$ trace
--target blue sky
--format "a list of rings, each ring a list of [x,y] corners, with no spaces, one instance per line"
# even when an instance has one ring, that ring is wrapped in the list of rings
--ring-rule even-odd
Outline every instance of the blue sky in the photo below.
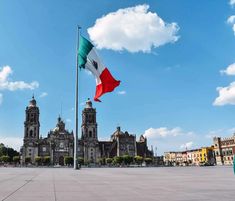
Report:
[[[78,23],[82,28],[82,34],[89,39],[91,35],[94,43],[99,47],[98,52],[106,66],[110,69],[115,78],[121,80],[121,85],[112,93],[104,95],[101,99],[103,103],[93,103],[97,110],[99,138],[108,139],[115,130],[117,125],[128,131],[137,135],[144,134],[148,137],[149,145],[157,146],[159,154],[171,150],[182,150],[186,146],[190,148],[203,146],[212,144],[211,136],[231,136],[235,129],[234,113],[235,95],[234,88],[235,37],[233,29],[235,22],[235,17],[228,18],[235,15],[235,9],[230,1],[179,0],[127,1],[96,1],[60,0],[56,1],[2,0],[0,4],[0,73],[7,66],[12,71],[3,82],[9,83],[6,87],[0,78],[0,140],[5,143],[17,147],[22,143],[25,109],[34,92],[40,111],[41,133],[44,137],[49,130],[54,128],[62,107],[62,116],[66,123],[69,130],[74,129],[74,102],[75,80],[76,50],[76,27]],[[80,103],[80,114],[83,107],[82,103],[89,97],[93,98],[95,91],[95,81],[93,76],[81,70],[79,87]],[[160,25],[156,23],[161,18],[164,23],[161,33],[149,33],[149,27],[158,29]],[[135,19],[139,15],[135,8],[142,8],[143,17]],[[126,29],[129,34],[129,39],[123,34]],[[134,17],[126,21],[126,14]],[[87,28],[93,28],[92,33],[88,34]],[[107,44],[101,43],[104,38],[108,40]],[[118,42],[119,49],[112,48]],[[112,29],[118,30],[118,35]],[[146,45],[143,41],[149,41]],[[14,87],[10,88],[11,83]]]

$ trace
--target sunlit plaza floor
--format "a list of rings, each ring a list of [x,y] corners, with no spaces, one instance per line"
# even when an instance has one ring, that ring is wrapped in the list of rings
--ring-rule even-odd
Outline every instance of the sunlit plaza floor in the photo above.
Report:
[[[80,170],[75,170],[68,168],[0,168],[0,200],[13,201],[83,201],[89,200],[100,201],[146,201],[151,200],[158,201],[184,201],[188,200],[197,201],[208,201],[212,200],[231,201],[235,201],[235,178],[232,167],[182,167],[162,168],[84,168]]]

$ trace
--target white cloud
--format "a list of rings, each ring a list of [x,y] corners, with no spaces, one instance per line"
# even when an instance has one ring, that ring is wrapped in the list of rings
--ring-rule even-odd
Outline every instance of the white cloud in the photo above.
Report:
[[[3,96],[0,92],[0,106],[2,104],[3,100]]]
[[[232,7],[235,5],[235,0],[230,0],[229,3]]]
[[[231,105],[235,105],[235,82],[231,82],[229,86],[225,87],[218,87],[217,90],[219,92],[219,96],[217,97],[213,103],[214,106],[220,106],[229,104]]]
[[[46,92],[42,92],[44,93],[41,93],[39,97],[42,98],[48,96],[48,93]]]
[[[235,20],[235,15],[231,15],[233,16],[228,17],[227,22],[229,24],[234,24]]]
[[[184,144],[183,144],[179,147],[182,149],[191,149],[193,144],[193,142],[191,141],[189,142],[188,142]]]
[[[151,139],[162,138],[164,138],[170,136],[174,137],[176,136],[185,134],[180,127],[176,127],[172,129],[170,129],[166,127],[162,127],[158,128],[150,128],[145,131],[144,136]]]
[[[235,15],[233,15],[231,16],[227,19],[227,23],[231,25],[235,36]]]
[[[235,25],[234,23],[232,27],[234,34],[235,36]]]
[[[233,127],[231,128],[226,128],[214,130],[207,132],[209,133],[205,135],[205,138],[209,139],[213,139],[215,137],[221,137],[232,136],[235,131],[235,128]]]
[[[29,89],[31,90],[35,89],[39,87],[39,83],[35,81],[31,82],[32,83],[27,83],[23,81],[9,81],[9,77],[13,72],[10,66],[4,66],[4,67],[0,69],[0,90],[8,90],[12,91],[19,90]]]
[[[235,75],[235,63],[234,63],[230,65],[224,70],[221,70],[220,73],[222,74],[231,75]]]
[[[155,151],[156,147],[157,149],[157,155],[162,154],[167,151],[180,151],[181,149],[180,150],[181,145],[186,144],[185,142],[193,142],[194,147],[206,146],[207,144],[211,144],[211,140],[209,139],[205,139],[202,143],[202,139],[201,136],[203,135],[199,135],[191,131],[186,131],[184,130],[180,127],[171,128],[165,127],[161,127],[159,128],[151,128],[147,129],[144,133],[144,136],[147,137],[148,145],[153,145]],[[189,149],[191,144],[187,144]]]
[[[39,86],[38,82],[25,83],[24,81],[17,81],[13,82],[10,82],[0,83],[0,90],[8,90],[12,91],[21,90],[28,89],[32,90],[38,88]]]
[[[99,49],[111,49],[117,51],[126,50],[130,52],[150,52],[153,47],[158,47],[163,45],[167,43],[172,43],[176,42],[179,38],[177,34],[179,27],[176,22],[170,23],[166,23],[155,13],[148,11],[149,5],[144,4],[128,8],[120,9],[115,12],[110,13],[96,20],[95,25],[92,27],[88,28],[88,31],[90,38]]]
[[[4,66],[0,71],[0,82],[3,82],[7,79],[10,74],[12,74],[12,71],[10,67],[8,66]]]
[[[219,95],[215,100],[213,103],[214,106],[219,106],[231,104],[229,105],[235,105],[235,82],[231,82],[229,86],[223,87],[217,87],[217,89],[216,89],[219,93]],[[231,75],[235,75],[235,63],[231,64],[224,70],[221,70],[220,73],[222,74]],[[234,18],[235,20],[235,15]]]
[[[126,91],[118,91],[117,94],[121,95],[125,95],[126,93]]]
[[[13,148],[18,151],[20,151],[20,147],[23,145],[23,138],[13,137],[4,137],[6,138],[0,137],[0,143],[2,143],[6,146]]]

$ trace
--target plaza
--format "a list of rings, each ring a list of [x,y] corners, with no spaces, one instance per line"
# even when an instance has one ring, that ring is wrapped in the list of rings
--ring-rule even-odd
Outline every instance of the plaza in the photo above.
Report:
[[[170,201],[194,201],[213,200],[230,201],[234,200],[235,194],[235,177],[231,166],[215,166],[211,167],[172,167],[140,168],[83,168],[80,170],[75,170],[71,168],[0,168],[0,200],[5,201],[79,201],[77,200],[86,201],[94,200],[97,201],[117,201],[121,200],[130,201],[146,200],[157,201],[161,201],[165,200]]]

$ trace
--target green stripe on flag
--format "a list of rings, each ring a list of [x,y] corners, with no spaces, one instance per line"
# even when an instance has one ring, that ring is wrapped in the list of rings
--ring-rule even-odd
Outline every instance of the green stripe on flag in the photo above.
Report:
[[[94,47],[91,42],[90,42],[85,38],[81,36],[80,35],[78,55],[79,59],[79,66],[83,68],[85,68],[85,65],[87,61],[87,56],[93,47]]]

